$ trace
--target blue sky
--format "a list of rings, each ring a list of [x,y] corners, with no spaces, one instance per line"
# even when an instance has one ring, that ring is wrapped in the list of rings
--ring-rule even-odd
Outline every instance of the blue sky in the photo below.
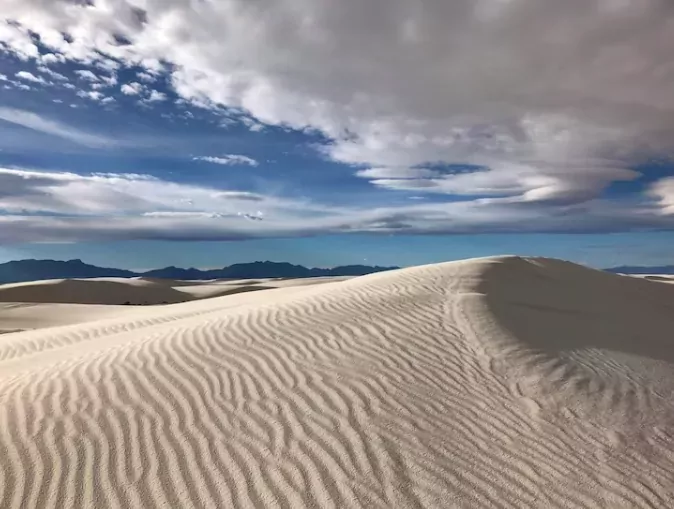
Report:
[[[207,267],[264,259],[322,266],[357,263],[407,265],[505,253],[560,257],[600,267],[624,264],[674,264],[674,166],[671,161],[674,33],[662,20],[665,7],[598,2],[482,2],[424,0],[413,10],[407,2],[314,2],[142,0],[43,3],[37,0],[4,0],[0,23],[0,261],[21,258],[79,258],[95,264],[133,268],[173,265]]]

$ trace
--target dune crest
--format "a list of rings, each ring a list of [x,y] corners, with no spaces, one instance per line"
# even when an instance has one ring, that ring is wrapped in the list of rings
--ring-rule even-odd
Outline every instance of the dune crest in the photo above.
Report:
[[[0,507],[500,507],[673,507],[674,499],[674,285],[603,273],[556,260],[497,257],[425,266],[366,276],[339,283],[238,295],[141,310],[133,315],[59,328],[0,336]]]

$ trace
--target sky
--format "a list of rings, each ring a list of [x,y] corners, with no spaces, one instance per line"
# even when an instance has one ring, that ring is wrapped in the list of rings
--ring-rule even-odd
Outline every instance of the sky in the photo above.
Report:
[[[175,265],[207,268],[258,260],[285,261],[313,266],[360,264],[404,266],[499,254],[551,256],[595,266],[674,264],[674,3],[665,0],[287,0],[0,0],[0,262],[24,258],[80,259],[100,265],[139,269]]]

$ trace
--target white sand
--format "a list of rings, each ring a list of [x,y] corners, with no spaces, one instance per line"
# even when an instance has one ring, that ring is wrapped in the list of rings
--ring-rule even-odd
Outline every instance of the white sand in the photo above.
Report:
[[[674,507],[674,286],[608,274],[557,261],[505,257],[458,262],[389,272],[326,285],[279,289],[165,306],[139,308],[136,315],[62,327],[0,336],[0,507],[278,507],[385,508],[410,507],[581,508]]]
[[[647,274],[649,275],[635,275],[632,277],[638,277],[653,281],[656,281],[670,284],[674,283],[674,275]]]
[[[349,279],[340,277],[321,277],[323,278],[289,279],[186,281],[143,278],[102,278],[80,279],[62,279],[38,281],[0,285],[0,302],[95,304],[106,305],[149,305],[170,304],[252,291],[321,284]]]
[[[186,281],[143,278],[104,278],[36,281],[24,283],[0,285],[0,334],[9,333],[95,321],[107,318],[121,318],[130,319],[134,316],[143,316],[147,312],[134,310],[135,306],[161,305],[278,288],[287,288],[321,284],[346,280],[351,277],[320,277],[322,278],[242,280]]]
[[[59,304],[15,302],[0,302],[0,334],[5,333],[60,326],[93,321],[115,317],[121,317],[134,310],[126,306],[79,304]]]

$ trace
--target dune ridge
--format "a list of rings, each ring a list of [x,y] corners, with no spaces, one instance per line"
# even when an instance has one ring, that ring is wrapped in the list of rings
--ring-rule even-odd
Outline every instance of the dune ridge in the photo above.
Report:
[[[366,276],[334,284],[279,289],[138,310],[139,315],[0,336],[0,507],[500,507],[674,507],[674,286],[604,273],[556,260],[497,257],[412,268]]]

